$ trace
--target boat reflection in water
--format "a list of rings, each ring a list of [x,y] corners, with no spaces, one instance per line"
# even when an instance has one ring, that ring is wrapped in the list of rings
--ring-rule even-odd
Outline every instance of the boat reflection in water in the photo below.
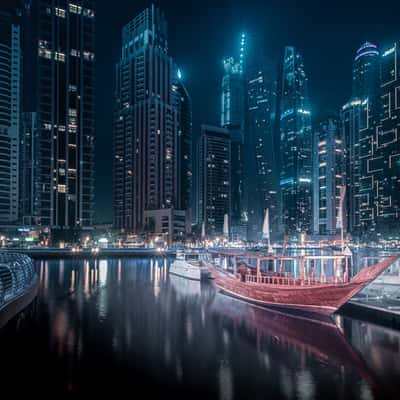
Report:
[[[318,397],[316,392],[321,376],[314,380],[313,375],[314,367],[307,368],[316,361],[321,364],[322,369],[333,367],[333,373],[338,377],[336,368],[340,369],[343,379],[338,379],[340,398],[332,394],[332,398],[391,399],[398,398],[400,387],[398,381],[400,374],[400,332],[387,329],[336,315],[332,317],[310,318],[310,314],[298,312],[279,311],[251,304],[217,293],[212,306],[213,314],[224,319],[224,323],[257,348],[260,358],[264,359],[267,370],[280,370],[282,389],[290,399],[295,391],[300,398],[313,398]],[[352,388],[347,387],[344,376],[355,373],[362,378],[359,385]],[[299,364],[299,371],[294,375],[288,372],[294,367],[293,361],[296,352]]]

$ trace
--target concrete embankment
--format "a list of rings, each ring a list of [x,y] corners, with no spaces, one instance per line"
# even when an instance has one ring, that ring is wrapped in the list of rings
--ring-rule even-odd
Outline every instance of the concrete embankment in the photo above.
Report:
[[[34,259],[64,259],[68,258],[81,259],[94,258],[92,257],[101,258],[111,258],[134,257],[146,258],[147,257],[167,257],[175,255],[175,251],[171,250],[144,249],[138,248],[127,248],[123,249],[115,248],[101,248],[94,252],[92,249],[81,249],[78,251],[74,251],[71,249],[52,249],[48,248],[32,249],[24,248],[22,249],[17,249],[7,250],[4,252],[17,252],[28,256]]]

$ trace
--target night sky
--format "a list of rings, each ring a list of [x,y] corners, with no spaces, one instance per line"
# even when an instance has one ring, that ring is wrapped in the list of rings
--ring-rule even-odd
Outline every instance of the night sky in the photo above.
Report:
[[[328,112],[335,111],[349,99],[351,88],[351,69],[354,53],[362,42],[367,40],[385,45],[395,40],[400,40],[400,2],[395,0],[379,1],[352,1],[244,0],[160,0],[155,2],[165,13],[169,26],[169,45],[170,53],[181,68],[193,102],[193,132],[198,133],[200,123],[217,123],[220,101],[219,90],[222,71],[222,60],[225,56],[238,55],[239,35],[243,30],[248,34],[250,49],[274,64],[281,56],[285,45],[293,45],[303,51],[314,120]],[[96,218],[98,222],[112,221],[111,187],[113,87],[114,83],[114,66],[120,55],[120,34],[122,26],[151,4],[149,0],[97,0],[97,111],[96,152]],[[3,5],[12,0],[0,0]]]

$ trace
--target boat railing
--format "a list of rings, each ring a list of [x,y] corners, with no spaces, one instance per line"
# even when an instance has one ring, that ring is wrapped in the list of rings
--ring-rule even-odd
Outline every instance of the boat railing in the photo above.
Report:
[[[248,283],[264,284],[273,285],[296,286],[312,286],[324,284],[343,284],[344,282],[342,277],[327,276],[315,277],[308,277],[303,279],[289,275],[283,276],[266,276],[262,275],[246,274],[245,277],[245,282]]]
[[[3,305],[22,295],[27,288],[32,286],[36,276],[31,258],[25,255],[10,253],[0,253],[0,310]]]

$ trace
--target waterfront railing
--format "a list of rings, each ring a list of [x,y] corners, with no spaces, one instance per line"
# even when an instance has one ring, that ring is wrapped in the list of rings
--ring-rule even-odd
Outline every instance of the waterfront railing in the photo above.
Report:
[[[6,304],[17,298],[26,292],[35,282],[36,276],[33,263],[30,257],[21,254],[5,253],[0,253],[0,309]]]

